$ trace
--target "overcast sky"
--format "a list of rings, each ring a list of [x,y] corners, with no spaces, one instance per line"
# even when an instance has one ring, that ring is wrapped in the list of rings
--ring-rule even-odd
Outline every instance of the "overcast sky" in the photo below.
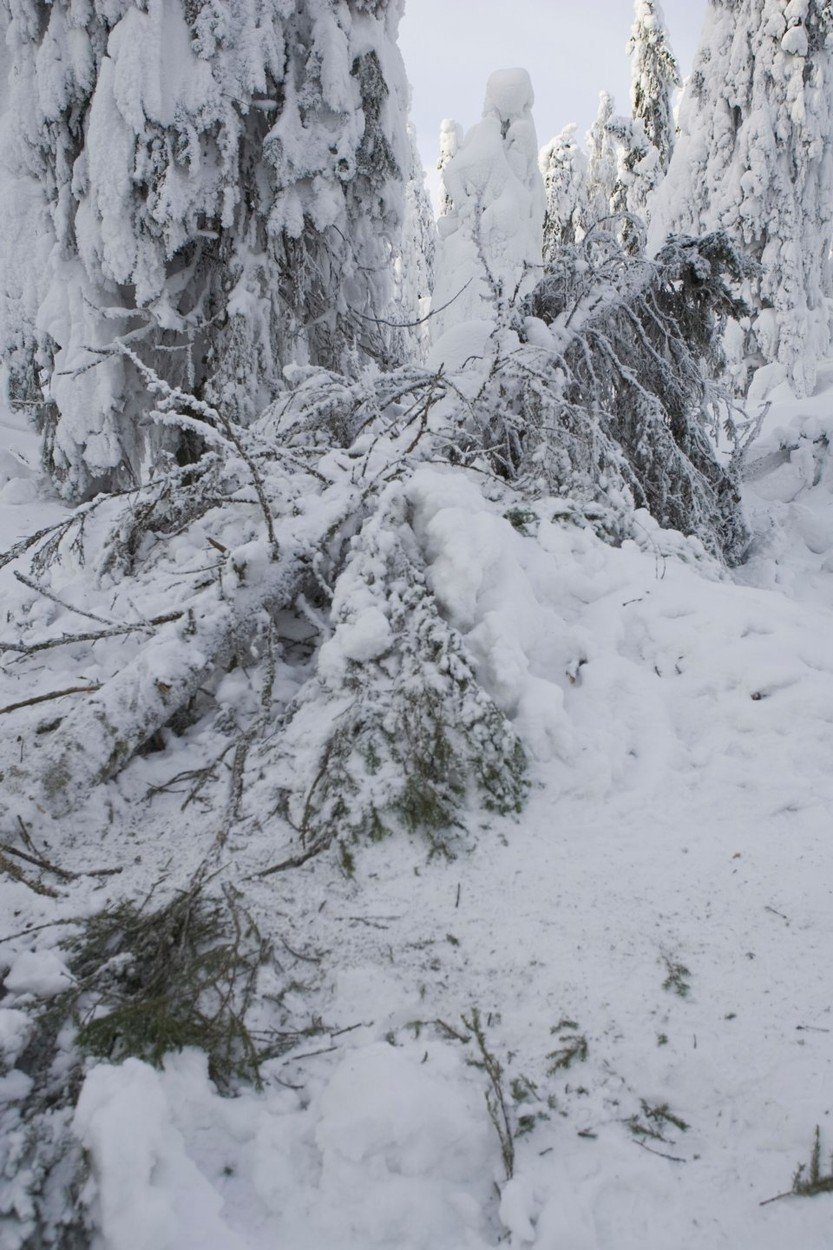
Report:
[[[401,30],[401,45],[413,91],[413,116],[424,161],[429,173],[436,160],[438,130],[443,117],[452,117],[467,128],[480,118],[486,81],[492,70],[520,66],[530,71],[536,95],[535,118],[541,145],[572,121],[577,123],[582,133],[592,124],[602,88],[611,92],[621,113],[629,109],[629,68],[625,50],[633,15],[633,0],[406,0],[406,14]],[[685,75],[690,70],[708,0],[662,0],[673,46]]]

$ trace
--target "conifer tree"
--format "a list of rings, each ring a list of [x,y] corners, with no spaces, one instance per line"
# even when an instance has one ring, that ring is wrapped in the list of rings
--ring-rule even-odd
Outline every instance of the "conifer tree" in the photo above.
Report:
[[[452,210],[452,202],[443,175],[446,167],[458,150],[463,138],[463,131],[461,125],[452,119],[444,119],[441,124],[440,137],[440,150],[436,168],[440,174],[440,193],[439,216],[447,216]]]
[[[655,189],[662,177],[658,150],[647,137],[643,123],[638,119],[614,117],[609,124],[609,132],[618,141],[617,179],[611,199],[611,207],[615,213],[625,214],[645,220],[647,214],[647,206],[651,192]],[[636,232],[644,234],[632,221],[624,226],[623,238],[629,243],[633,241]]]
[[[459,347],[463,359],[478,353],[494,329],[506,323],[513,305],[529,291],[541,273],[545,193],[538,165],[538,145],[531,111],[534,95],[529,75],[523,69],[493,72],[487,85],[482,121],[470,130],[443,173],[453,209],[441,222],[434,301],[437,315],[432,319],[431,330],[435,362],[450,365]],[[448,339],[441,349],[441,342],[449,332],[474,323],[478,327],[473,338],[466,332],[453,347]]]
[[[813,391],[817,360],[829,348],[829,257],[833,219],[833,11],[821,0],[711,0],[698,56],[681,105],[681,133],[669,172],[653,204],[652,245],[658,247],[667,235],[722,229],[734,236],[740,248],[759,264],[758,274],[748,282],[745,292],[753,314],[738,354],[739,385],[746,387],[751,370],[772,363],[763,378],[768,382],[786,376],[799,396]]]
[[[635,19],[628,47],[631,64],[631,103],[633,121],[641,122],[646,140],[657,150],[659,169],[663,174],[667,171],[673,151],[675,139],[675,126],[672,104],[672,93],[681,83],[678,64],[671,48],[663,13],[658,0],[635,0]]]
[[[181,436],[143,429],[147,393],[118,344],[125,340],[164,376],[247,422],[280,387],[282,366],[293,360],[340,368],[361,355],[388,361],[392,344],[382,321],[392,296],[391,261],[399,246],[409,148],[405,124],[407,85],[395,42],[402,0],[349,0],[335,8],[325,0],[197,0],[137,3],[5,0],[12,65],[4,120],[5,214],[32,205],[24,254],[9,258],[0,318],[0,353],[9,373],[11,398],[34,405],[44,436],[46,461],[65,495],[79,496],[142,477],[160,444],[188,456]]]
[[[618,164],[615,139],[609,127],[614,115],[614,100],[608,92],[601,91],[597,116],[588,135],[587,212],[585,231],[607,218],[612,210],[612,201],[616,186]]]
[[[547,201],[544,229],[544,263],[552,260],[559,247],[577,242],[581,237],[587,216],[587,189],[588,167],[587,157],[576,142],[576,124],[568,124],[561,133],[541,150],[539,163],[545,186]]]
[[[395,263],[396,311],[402,338],[396,353],[400,358],[423,356],[428,343],[428,324],[426,320],[433,288],[437,243],[437,226],[425,181],[425,173],[419,153],[414,127],[409,125],[411,152],[409,174],[405,190],[405,213],[402,246]]]

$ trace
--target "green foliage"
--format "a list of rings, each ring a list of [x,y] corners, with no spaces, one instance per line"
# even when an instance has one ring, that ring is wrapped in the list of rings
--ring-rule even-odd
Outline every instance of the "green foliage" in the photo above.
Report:
[[[687,998],[691,988],[689,981],[692,973],[684,964],[664,954],[663,961],[667,971],[667,975],[662,986],[664,990],[671,992],[682,998]]]
[[[560,1046],[548,1054],[547,1058],[549,1062],[548,1075],[554,1075],[559,1071],[569,1069],[574,1062],[585,1062],[588,1055],[588,1042],[586,1037],[583,1033],[579,1033],[577,1024],[574,1020],[563,1019],[551,1031],[552,1035],[557,1035]]]
[[[648,1138],[667,1143],[670,1139],[665,1135],[669,1126],[686,1133],[690,1126],[680,1117],[673,1112],[667,1103],[654,1105],[640,1099],[641,1115],[635,1114],[626,1121],[627,1126],[634,1136],[640,1138]]]
[[[816,1196],[822,1193],[833,1193],[833,1156],[831,1156],[830,1168],[827,1174],[823,1174],[821,1170],[821,1148],[820,1127],[816,1126],[813,1146],[809,1165],[800,1164],[793,1178],[792,1193],[797,1196],[806,1197]]]
[[[380,840],[397,828],[427,836],[433,854],[452,856],[454,831],[464,827],[464,809],[471,796],[488,811],[504,815],[521,811],[527,791],[525,752],[510,725],[477,681],[458,634],[442,616],[426,582],[419,550],[407,519],[405,498],[395,486],[363,528],[338,583],[333,606],[336,634],[323,653],[318,673],[298,701],[286,738],[292,745],[296,734],[320,734],[311,775],[293,777],[284,792],[283,809],[308,848],[322,848],[344,838]],[[374,655],[358,661],[343,652],[340,637],[349,634],[359,616],[371,610],[388,632]]]
[[[159,1067],[166,1053],[195,1046],[208,1054],[209,1073],[220,1088],[229,1088],[236,1078],[259,1083],[260,1062],[267,1056],[254,1040],[244,1019],[255,995],[258,971],[271,950],[231,889],[212,899],[197,884],[156,909],[127,900],[88,919],[81,935],[69,944],[70,964],[76,983],[48,1008],[55,1022],[72,1017],[77,1025],[77,1044],[83,1053],[117,1062],[132,1055]]]

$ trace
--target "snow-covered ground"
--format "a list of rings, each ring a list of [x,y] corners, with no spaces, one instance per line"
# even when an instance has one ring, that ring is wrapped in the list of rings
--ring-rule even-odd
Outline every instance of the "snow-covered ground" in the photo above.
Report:
[[[95,1215],[98,1250],[481,1250],[504,1244],[515,1250],[824,1250],[831,1245],[833,1195],[763,1202],[788,1190],[820,1127],[823,1171],[833,1151],[833,848],[833,457],[833,369],[827,366],[815,399],[776,401],[751,460],[746,504],[757,538],[748,564],[725,575],[693,545],[644,521],[639,538],[616,549],[550,511],[515,529],[456,476],[420,469],[408,490],[436,596],[476,659],[480,681],[515,724],[534,757],[532,798],[519,821],[476,818],[454,860],[427,859],[424,843],[400,837],[359,849],[352,880],[329,854],[260,881],[246,878],[282,854],[272,831],[231,840],[227,870],[275,946],[279,972],[297,983],[282,1000],[318,1029],[264,1068],[265,1089],[221,1099],[198,1052],[172,1055],[160,1073],[137,1061],[89,1066],[72,1126],[91,1163],[82,1199]],[[77,879],[55,901],[0,878],[1,936],[98,909],[111,897],[140,896],[171,863],[198,862],[207,835],[204,816],[168,794],[138,809],[126,827],[56,826],[45,843],[69,869],[121,865],[120,878]],[[60,929],[48,928],[3,943],[0,960],[10,970],[0,1014],[0,1044],[12,1061],[26,1037],[26,1008],[61,985]],[[60,505],[36,498],[33,475],[2,460],[0,486],[3,545],[60,515]],[[489,1080],[473,1031],[476,1017],[495,1060],[515,1139],[512,1180],[486,1102]],[[26,1229],[25,1177],[4,1177],[0,1248],[17,1248]],[[114,789],[115,811],[124,813],[158,766],[150,758]],[[24,1097],[27,1078],[14,1070],[0,1079],[0,1100]],[[11,665],[0,685],[0,705],[15,699]],[[11,448],[29,456],[27,436],[17,429]]]

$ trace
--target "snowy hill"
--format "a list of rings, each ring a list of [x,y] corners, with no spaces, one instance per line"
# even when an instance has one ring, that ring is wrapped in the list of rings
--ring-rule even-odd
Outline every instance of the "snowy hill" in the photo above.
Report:
[[[351,876],[331,854],[265,877],[255,875],[283,858],[269,822],[232,835],[219,863],[224,883],[245,888],[247,910],[273,951],[259,986],[258,1027],[279,1029],[279,1053],[262,1065],[263,1088],[220,1097],[197,1050],[168,1056],[161,1072],[133,1058],[119,1066],[88,1059],[77,1108],[49,1110],[55,1137],[83,1145],[89,1165],[77,1205],[96,1231],[91,1244],[110,1250],[482,1250],[502,1244],[540,1250],[780,1250],[786,1243],[817,1250],[829,1245],[830,1198],[766,1200],[789,1190],[820,1129],[822,1173],[833,1146],[829,954],[833,932],[828,844],[833,734],[833,461],[833,365],[814,399],[777,401],[748,460],[746,506],[755,531],[752,559],[730,576],[697,545],[641,516],[636,536],[612,547],[574,517],[544,504],[514,525],[458,472],[419,469],[407,489],[433,592],[474,658],[479,680],[531,750],[531,798],[522,818],[475,816],[445,858],[404,834],[357,848]],[[192,747],[144,756],[90,808],[53,829],[41,820],[23,868],[43,891],[2,876],[4,989],[0,1035],[9,1068],[1,1083],[9,1179],[0,1236],[3,1249],[25,1245],[32,1192],[46,1192],[60,1224],[62,1191],[37,1175],[16,1110],[32,1087],[31,1010],[66,986],[63,924],[126,896],[141,900],[159,881],[184,879],[215,837],[211,817],[188,797]],[[4,547],[30,527],[31,477],[4,461]],[[80,679],[71,662],[44,652],[44,686]],[[245,673],[231,673],[224,703],[247,698]],[[13,662],[2,676],[3,707],[20,695]],[[37,501],[39,520],[61,517],[61,505]],[[4,769],[14,764],[16,744],[6,740]],[[3,593],[19,592],[7,567]]]

